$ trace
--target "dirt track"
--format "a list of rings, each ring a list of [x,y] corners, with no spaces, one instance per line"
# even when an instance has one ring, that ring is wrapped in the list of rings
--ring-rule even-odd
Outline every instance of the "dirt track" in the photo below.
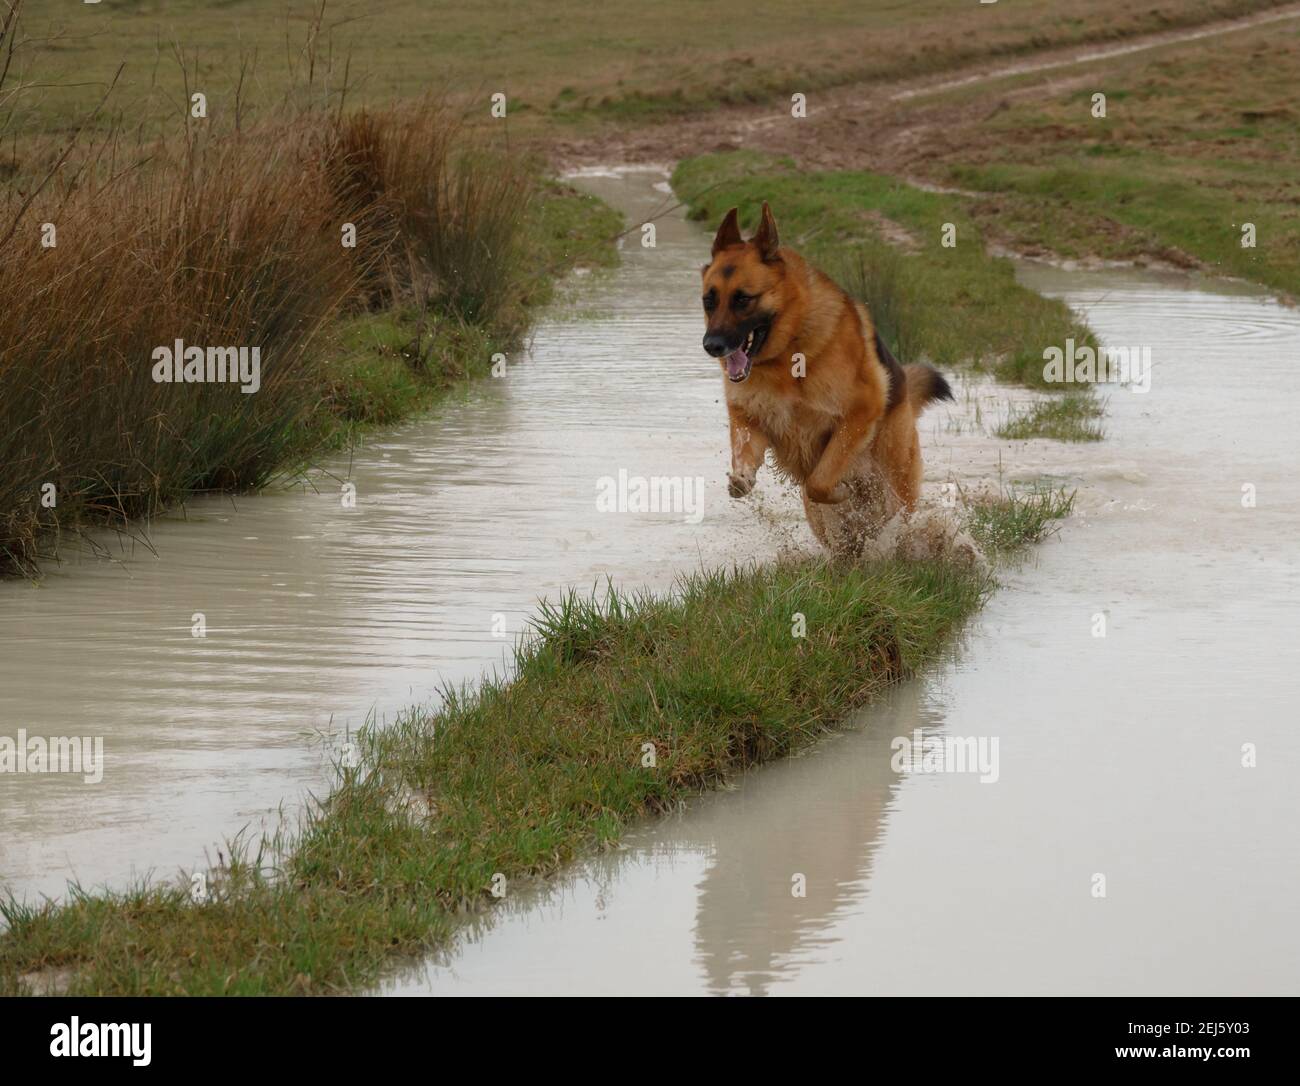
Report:
[[[710,113],[637,128],[607,129],[588,137],[550,142],[547,149],[556,168],[565,169],[604,163],[674,163],[681,158],[710,151],[747,149],[791,156],[806,169],[863,168],[905,176],[925,176],[927,164],[958,151],[978,159],[980,143],[988,138],[975,123],[1017,98],[1064,91],[1093,79],[1097,64],[1164,46],[1197,41],[1273,23],[1300,19],[1300,3],[1244,18],[1208,23],[1198,27],[1140,36],[1104,48],[1096,45],[1042,51],[1009,64],[985,64],[906,84],[855,83],[811,96],[806,118],[795,120],[783,106],[724,107]],[[989,94],[992,84],[1020,77],[1002,94]],[[1022,80],[1041,75],[1027,86]]]

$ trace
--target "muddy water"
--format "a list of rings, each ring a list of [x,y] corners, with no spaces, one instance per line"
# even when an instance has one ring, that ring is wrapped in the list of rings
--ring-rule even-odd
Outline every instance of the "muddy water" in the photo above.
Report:
[[[968,384],[953,409],[928,416],[928,481],[1051,478],[1079,490],[1078,513],[989,604],[944,666],[905,686],[808,755],[753,771],[731,792],[707,796],[542,890],[521,890],[444,955],[390,982],[386,993],[669,993],[1048,994],[1295,993],[1300,990],[1300,930],[1293,920],[1300,887],[1300,794],[1292,778],[1300,756],[1300,548],[1300,495],[1294,482],[1296,366],[1300,359],[1300,315],[1240,286],[1118,272],[1080,273],[1025,266],[1023,279],[1083,310],[1105,343],[1152,349],[1151,391],[1110,390],[1107,442],[1093,446],[998,442],[985,435],[1006,392]],[[998,739],[998,780],[983,784],[972,774],[895,772],[891,740],[914,735]],[[796,875],[806,880],[805,897],[791,893]],[[1242,506],[1245,486],[1254,487],[1255,507]]]
[[[0,775],[0,882],[22,895],[61,893],[70,877],[92,886],[197,867],[239,828],[269,829],[308,792],[328,786],[338,738],[373,715],[382,720],[498,666],[539,598],[605,583],[666,587],[680,570],[775,553],[787,524],[802,532],[796,508],[778,498],[759,521],[725,495],[726,431],[716,366],[700,352],[696,271],[707,243],[677,213],[659,221],[653,250],[631,234],[618,275],[592,283],[537,330],[533,347],[506,372],[435,415],[372,438],[366,448],[329,463],[305,486],[251,497],[192,502],[181,515],[153,523],[147,546],[104,536],[107,555],[73,552],[39,584],[0,583],[0,735],[102,737],[106,766],[102,782],[88,785],[79,775]],[[639,223],[672,203],[658,172],[586,179]],[[637,512],[634,480],[654,476],[681,480],[678,509]],[[601,479],[613,479],[614,512],[597,509]],[[626,472],[625,511],[617,510],[619,472]],[[343,481],[355,485],[355,507],[344,507]],[[206,636],[193,637],[196,613],[204,617]]]

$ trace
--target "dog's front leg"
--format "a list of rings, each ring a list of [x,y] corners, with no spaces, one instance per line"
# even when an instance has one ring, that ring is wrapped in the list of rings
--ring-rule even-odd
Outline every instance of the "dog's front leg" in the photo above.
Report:
[[[728,476],[730,497],[739,498],[749,494],[754,485],[757,471],[762,465],[769,443],[767,437],[743,411],[728,403],[731,451],[731,470]]]
[[[882,413],[878,404],[864,404],[853,407],[837,427],[814,469],[805,482],[805,491],[810,501],[823,504],[833,504],[848,499],[848,490],[842,481],[847,470],[871,441]]]

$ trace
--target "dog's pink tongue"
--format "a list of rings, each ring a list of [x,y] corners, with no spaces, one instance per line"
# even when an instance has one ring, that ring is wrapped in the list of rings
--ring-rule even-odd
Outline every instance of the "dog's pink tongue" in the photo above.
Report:
[[[728,377],[739,377],[743,375],[748,364],[748,358],[743,349],[737,349],[727,356],[726,361]]]

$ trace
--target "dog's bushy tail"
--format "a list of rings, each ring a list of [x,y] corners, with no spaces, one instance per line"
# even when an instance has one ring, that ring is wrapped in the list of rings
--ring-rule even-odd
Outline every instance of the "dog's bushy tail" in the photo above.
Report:
[[[906,396],[915,414],[919,414],[927,404],[933,401],[951,401],[955,399],[952,389],[942,374],[929,364],[913,363],[903,367],[906,378]]]

